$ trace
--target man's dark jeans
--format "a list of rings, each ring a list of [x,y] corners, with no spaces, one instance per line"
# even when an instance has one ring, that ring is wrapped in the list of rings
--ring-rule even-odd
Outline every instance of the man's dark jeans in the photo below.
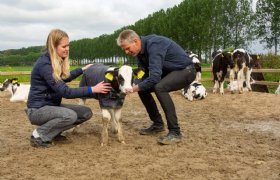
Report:
[[[194,81],[196,76],[196,72],[194,66],[190,65],[185,69],[171,72],[161,79],[159,83],[155,85],[155,87],[150,90],[146,91],[139,91],[139,96],[147,111],[151,120],[153,121],[155,125],[162,125],[163,123],[161,115],[158,109],[155,101],[151,93],[154,91],[164,111],[168,126],[169,132],[173,132],[180,135],[180,130],[174,104],[168,92],[179,90],[189,85]]]

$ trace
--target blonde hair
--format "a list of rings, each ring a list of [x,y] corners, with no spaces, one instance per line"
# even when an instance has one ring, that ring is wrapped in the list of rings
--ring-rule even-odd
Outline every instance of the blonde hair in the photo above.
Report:
[[[139,35],[134,31],[130,29],[126,29],[128,30],[123,30],[119,35],[117,39],[117,44],[118,46],[122,46],[122,44],[126,42],[130,44],[131,43],[132,43],[134,39],[140,39]]]
[[[68,55],[66,58],[62,59],[57,53],[56,49],[60,43],[63,38],[69,38],[67,33],[59,29],[52,29],[47,38],[46,47],[50,55],[51,62],[53,71],[53,76],[56,81],[60,81],[59,80],[68,78],[70,75],[70,68]]]

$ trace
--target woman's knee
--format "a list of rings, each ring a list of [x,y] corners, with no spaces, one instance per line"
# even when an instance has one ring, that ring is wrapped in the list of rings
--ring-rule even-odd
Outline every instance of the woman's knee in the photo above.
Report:
[[[69,110],[66,112],[67,111],[63,112],[63,114],[62,118],[64,123],[68,125],[74,124],[77,120],[78,118],[78,116],[76,112],[72,110]]]
[[[93,116],[92,110],[90,108],[86,107],[87,109],[83,115],[83,119],[88,120]]]
[[[85,107],[85,105],[82,110],[82,111],[79,112],[79,114],[78,118],[74,124],[80,124],[90,119],[91,119],[91,118],[93,115],[92,111],[89,107]]]

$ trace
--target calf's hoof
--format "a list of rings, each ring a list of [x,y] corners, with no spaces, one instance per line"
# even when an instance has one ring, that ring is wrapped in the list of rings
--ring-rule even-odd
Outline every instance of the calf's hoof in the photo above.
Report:
[[[102,147],[107,146],[107,143],[103,143],[103,142],[99,145]]]

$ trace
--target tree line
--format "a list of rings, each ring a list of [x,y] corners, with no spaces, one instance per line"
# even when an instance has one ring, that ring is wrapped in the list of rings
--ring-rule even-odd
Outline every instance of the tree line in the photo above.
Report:
[[[259,39],[261,42],[266,44],[266,48],[270,48],[274,47],[274,52],[276,55],[279,49],[280,31],[280,0],[257,0],[256,7],[253,11],[253,0],[183,0],[180,4],[166,10],[161,10],[149,15],[145,18],[139,20],[132,25],[128,25],[117,30],[113,33],[109,35],[105,34],[95,38],[87,38],[70,42],[70,59],[89,59],[119,57],[125,57],[130,61],[134,61],[134,59],[125,55],[123,51],[116,45],[116,39],[121,31],[125,29],[133,29],[140,35],[156,34],[166,36],[174,40],[185,49],[194,52],[208,60],[212,51],[220,48],[224,49],[229,48],[233,49],[238,48],[247,48],[255,40]],[[24,48],[16,50],[8,50],[0,52],[0,65],[10,62],[22,64],[30,64],[38,58],[43,46],[37,47]]]

